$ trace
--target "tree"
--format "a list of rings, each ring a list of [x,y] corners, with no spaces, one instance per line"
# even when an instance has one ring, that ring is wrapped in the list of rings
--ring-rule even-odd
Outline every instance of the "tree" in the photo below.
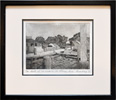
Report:
[[[56,41],[55,42],[55,37],[48,37],[46,40],[46,41],[48,44],[51,43],[55,43]]]
[[[37,36],[35,40],[38,42],[43,44],[45,41],[45,39],[43,37],[39,36],[38,38]]]
[[[61,48],[65,48],[66,47],[66,43],[68,38],[69,37],[59,35],[55,36],[55,40],[57,45]]]

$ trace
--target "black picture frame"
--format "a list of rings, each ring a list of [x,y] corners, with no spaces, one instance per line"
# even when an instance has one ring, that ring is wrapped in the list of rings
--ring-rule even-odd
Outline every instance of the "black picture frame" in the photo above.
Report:
[[[52,1],[52,0],[20,0],[21,1],[15,0],[2,0],[1,3],[1,35],[1,68],[0,66],[1,70],[1,100],[40,100],[46,99],[53,100],[59,100],[63,99],[70,100],[87,100],[85,99],[94,100],[104,100],[108,99],[111,100],[115,100],[115,46],[115,16],[115,0],[98,0],[100,1],[90,0],[91,1],[87,0],[56,0]],[[111,7],[111,39],[111,71],[111,95],[93,95],[77,96],[37,96],[21,95],[6,95],[5,92],[5,64],[5,46],[6,46],[5,41],[5,7],[9,5],[15,6],[18,5],[36,5],[90,5],[94,6],[99,5],[110,5]]]

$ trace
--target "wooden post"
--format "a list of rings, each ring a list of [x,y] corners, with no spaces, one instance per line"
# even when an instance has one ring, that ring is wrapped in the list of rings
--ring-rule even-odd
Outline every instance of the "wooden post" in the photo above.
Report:
[[[80,61],[82,62],[86,62],[87,60],[87,34],[88,30],[87,27],[88,29],[87,24],[81,24],[80,27],[80,44],[81,42],[80,49]]]
[[[50,56],[46,56],[45,55],[44,60],[45,69],[51,69],[51,57]]]

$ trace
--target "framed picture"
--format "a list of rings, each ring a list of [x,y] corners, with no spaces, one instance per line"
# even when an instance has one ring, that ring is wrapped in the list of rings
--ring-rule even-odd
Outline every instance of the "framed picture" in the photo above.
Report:
[[[1,73],[2,77],[1,82],[2,90],[1,94],[2,100],[26,100],[30,99],[34,100],[43,99],[71,99],[69,100],[78,99],[104,99],[115,100],[115,1],[93,1],[88,1],[84,2],[84,0],[80,1],[77,0],[73,1],[62,1],[58,0],[54,1],[41,1],[39,0],[35,1],[31,0],[27,1],[26,0],[20,1],[8,1],[2,0],[1,34],[1,63]]]
[[[93,67],[92,62],[93,64],[93,58],[92,60],[93,53],[92,42],[93,44],[92,37],[93,33],[92,28],[93,20],[91,19],[87,20],[85,19],[83,20],[71,19],[28,19],[23,19],[23,35],[22,33],[23,39],[23,75],[54,75],[69,75],[93,75],[92,71]]]

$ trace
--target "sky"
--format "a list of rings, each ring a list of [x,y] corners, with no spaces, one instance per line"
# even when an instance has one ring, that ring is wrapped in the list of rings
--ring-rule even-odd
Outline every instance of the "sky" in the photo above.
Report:
[[[52,22],[48,23],[50,22],[45,22],[41,23],[26,23],[26,36],[30,36],[34,39],[39,36],[41,36],[45,38],[45,39],[50,36],[54,36],[53,37],[58,35],[59,34],[63,36],[64,35],[69,38],[73,37],[73,35],[79,32],[80,32],[80,23],[64,23],[66,22],[62,23],[56,22],[50,23]],[[87,36],[89,36],[89,33],[87,33]]]

